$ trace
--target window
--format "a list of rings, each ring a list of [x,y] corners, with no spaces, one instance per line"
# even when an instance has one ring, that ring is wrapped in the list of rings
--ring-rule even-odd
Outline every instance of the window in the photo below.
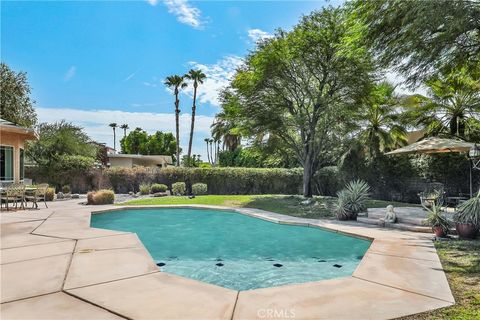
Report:
[[[0,146],[0,181],[12,181],[14,178],[13,172],[14,168],[14,151],[13,147],[7,146]]]
[[[23,180],[24,178],[24,149],[20,149],[20,169],[19,167],[20,171],[20,180]]]

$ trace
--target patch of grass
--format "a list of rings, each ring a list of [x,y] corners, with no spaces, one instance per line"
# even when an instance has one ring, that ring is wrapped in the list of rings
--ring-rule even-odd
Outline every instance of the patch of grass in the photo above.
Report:
[[[213,205],[235,207],[244,207],[255,208],[298,217],[309,218],[334,218],[334,205],[337,198],[318,196],[314,197],[315,201],[313,205],[302,205],[303,197],[298,195],[203,195],[190,199],[187,197],[173,197],[173,196],[158,198],[145,198],[133,200],[120,205],[172,205],[195,204]],[[378,207],[385,207],[389,204],[396,206],[406,206],[408,204],[375,200],[369,200],[366,206],[371,208]]]
[[[431,320],[438,319],[461,320],[473,320],[480,319],[480,240],[450,240],[435,243],[442,265],[444,269],[456,302],[454,306],[402,318],[404,320]]]

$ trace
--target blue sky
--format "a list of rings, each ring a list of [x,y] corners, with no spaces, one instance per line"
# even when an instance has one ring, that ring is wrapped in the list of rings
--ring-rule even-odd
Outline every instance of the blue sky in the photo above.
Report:
[[[256,39],[267,37],[277,28],[290,29],[301,16],[325,5],[326,1],[229,1],[140,0],[134,1],[40,1],[31,2],[1,1],[1,59],[16,71],[27,71],[40,120],[49,122],[64,119],[83,126],[91,138],[113,145],[113,139],[108,122],[128,123],[131,128],[141,127],[149,131],[174,131],[173,98],[163,84],[163,79],[170,74],[182,74],[191,68],[200,68],[209,76],[199,93],[197,129],[195,133],[194,151],[206,159],[203,139],[209,135],[209,127],[219,109],[217,98],[218,91],[224,87],[241,60],[254,46]],[[191,93],[188,89],[181,97],[181,145],[186,151],[191,105]]]

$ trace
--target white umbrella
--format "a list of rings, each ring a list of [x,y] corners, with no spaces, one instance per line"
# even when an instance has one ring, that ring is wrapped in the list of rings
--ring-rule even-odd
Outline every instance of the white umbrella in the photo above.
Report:
[[[390,152],[386,153],[387,155],[408,154],[422,154],[445,153],[468,153],[472,149],[476,148],[476,144],[467,142],[461,140],[444,138],[436,137],[430,137],[417,142],[416,142],[404,147],[395,150]],[[472,169],[470,166],[470,197],[473,193],[472,180]]]
[[[443,153],[456,152],[454,153],[468,152],[475,144],[459,140],[436,137],[430,137],[425,139],[395,150],[390,152],[386,153],[387,155],[398,154],[425,153]]]

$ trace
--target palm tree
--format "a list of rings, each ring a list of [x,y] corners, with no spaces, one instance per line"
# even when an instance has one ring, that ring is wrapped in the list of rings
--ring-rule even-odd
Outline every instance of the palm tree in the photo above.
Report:
[[[119,127],[124,130],[124,138],[126,138],[126,130],[129,129],[129,128],[128,124],[123,124]]]
[[[426,82],[429,92],[429,98],[419,94],[408,97],[405,102],[409,110],[410,119],[417,125],[420,124],[425,126],[427,135],[437,135],[441,133],[445,133],[464,138],[475,131],[475,127],[469,127],[470,124],[474,124],[479,119],[480,111],[480,70],[469,73],[462,69],[446,74],[437,76],[430,79]]]
[[[399,101],[394,92],[395,87],[388,83],[384,82],[377,85],[373,88],[371,93],[366,99],[360,115],[360,140],[363,144],[367,152],[373,157],[378,156],[380,152],[384,152],[396,147],[406,144],[407,140],[407,134],[405,128],[400,124]]]
[[[113,129],[114,145],[114,150],[116,153],[116,129],[118,125],[116,124],[118,123],[110,123],[109,126]]]
[[[230,151],[234,151],[241,143],[241,136],[240,131],[235,124],[228,120],[222,118],[222,112],[216,115],[215,122],[211,126],[212,137],[219,140],[223,139],[222,148],[224,151],[226,147]]]
[[[212,149],[212,145],[214,140],[213,139],[209,139],[209,141],[208,141],[210,145],[210,154],[213,154]]]
[[[193,83],[194,91],[192,108],[191,123],[190,137],[189,139],[188,152],[187,154],[189,158],[191,154],[194,129],[195,117],[196,107],[196,103],[197,89],[199,84],[203,84],[203,82],[206,77],[206,76],[201,70],[197,70],[191,69],[184,77],[194,82]]]
[[[209,151],[208,144],[209,146],[209,138],[205,138],[204,141],[206,142],[207,156],[208,162],[211,163]]]
[[[185,81],[184,77],[176,75],[171,75],[173,76],[168,76],[165,80],[164,84],[173,90],[175,98],[175,112],[176,134],[176,166],[180,166],[180,150],[179,129],[179,116],[180,112],[179,105],[180,101],[178,97],[180,88],[181,89],[187,88],[187,84]]]

